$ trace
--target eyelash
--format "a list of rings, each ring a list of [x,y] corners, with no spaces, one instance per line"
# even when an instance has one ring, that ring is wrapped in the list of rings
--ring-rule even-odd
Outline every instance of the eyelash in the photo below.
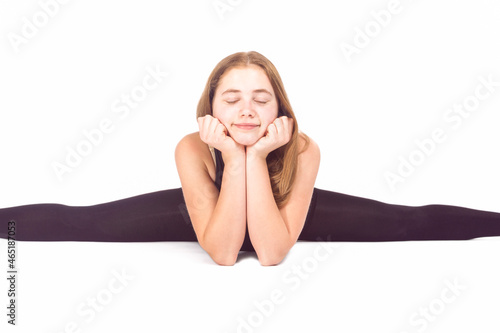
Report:
[[[226,101],[226,103],[230,104],[234,104],[240,100],[236,100],[234,101]],[[254,101],[260,104],[265,104],[268,102],[266,101]]]

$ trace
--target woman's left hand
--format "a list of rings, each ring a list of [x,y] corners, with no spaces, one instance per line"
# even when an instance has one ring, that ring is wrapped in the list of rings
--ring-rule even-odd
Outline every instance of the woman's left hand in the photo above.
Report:
[[[292,135],[293,129],[293,119],[285,116],[281,116],[283,117],[276,118],[273,123],[269,124],[267,128],[266,134],[261,138],[252,146],[247,146],[246,151],[247,155],[250,154],[254,156],[258,156],[264,158],[266,158],[269,153],[278,148],[286,144],[290,141]]]

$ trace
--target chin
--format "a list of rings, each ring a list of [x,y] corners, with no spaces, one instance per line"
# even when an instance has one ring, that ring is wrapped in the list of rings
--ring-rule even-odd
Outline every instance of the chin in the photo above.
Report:
[[[234,136],[232,136],[232,137],[235,142],[242,145],[246,146],[250,146],[256,143],[256,142],[261,138],[254,135],[244,135],[238,134]]]

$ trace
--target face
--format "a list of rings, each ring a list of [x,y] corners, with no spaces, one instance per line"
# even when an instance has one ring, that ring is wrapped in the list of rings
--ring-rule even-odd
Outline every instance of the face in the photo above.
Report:
[[[227,129],[231,137],[238,143],[247,146],[252,145],[265,135],[268,125],[272,123],[278,116],[278,103],[270,82],[265,72],[259,67],[255,65],[241,67],[236,67],[229,70],[223,75],[215,92],[212,105],[213,111],[213,116],[218,119]]]

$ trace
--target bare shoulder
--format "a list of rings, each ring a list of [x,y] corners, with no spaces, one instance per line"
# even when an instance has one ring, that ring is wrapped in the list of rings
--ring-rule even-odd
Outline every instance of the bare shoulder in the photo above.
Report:
[[[208,145],[202,141],[199,135],[199,132],[194,132],[184,136],[178,143],[175,150],[175,160],[179,170],[186,168],[196,167],[197,169],[201,168],[205,170],[210,174],[211,178],[214,178],[215,170]]]
[[[175,150],[175,156],[176,160],[182,158],[199,158],[203,156],[208,150],[207,146],[201,139],[198,132],[194,132],[184,136],[178,143]]]
[[[200,149],[201,145],[203,142],[199,136],[199,132],[194,132],[184,136],[178,143],[176,149],[181,149],[184,153],[184,150]]]
[[[299,132],[299,146],[298,150],[299,152],[297,160],[297,172],[294,184],[295,189],[299,192],[312,194],[312,192],[319,169],[320,163],[320,149],[317,143],[309,136]]]
[[[299,156],[298,154],[299,161],[305,161],[310,162],[307,164],[318,165],[319,167],[320,155],[320,149],[317,143],[309,136],[299,131]]]

